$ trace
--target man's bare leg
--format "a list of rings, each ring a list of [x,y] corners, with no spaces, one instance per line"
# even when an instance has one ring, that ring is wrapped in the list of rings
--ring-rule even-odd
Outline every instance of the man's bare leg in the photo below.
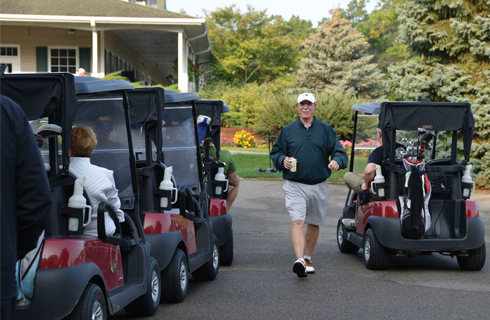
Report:
[[[299,220],[292,221],[291,235],[291,239],[293,248],[296,258],[297,259],[303,258],[305,245],[305,238],[303,230],[304,222],[305,221]]]
[[[319,229],[320,229],[318,225],[307,224],[305,241],[306,245],[306,247],[305,256],[310,257],[311,257],[313,251],[316,245],[319,234]]]

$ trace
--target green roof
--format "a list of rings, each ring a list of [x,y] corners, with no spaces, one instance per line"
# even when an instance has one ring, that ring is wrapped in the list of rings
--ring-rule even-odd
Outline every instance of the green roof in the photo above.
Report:
[[[119,0],[24,0],[20,1],[6,0],[0,0],[0,14],[7,14],[45,15],[66,16],[82,16],[105,17],[123,17],[146,18],[196,18],[182,14],[154,8]]]

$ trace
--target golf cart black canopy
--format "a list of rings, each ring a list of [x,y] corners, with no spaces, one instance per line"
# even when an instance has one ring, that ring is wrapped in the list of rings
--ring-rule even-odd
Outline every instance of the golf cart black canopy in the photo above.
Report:
[[[229,112],[229,108],[227,104],[220,100],[213,100],[203,99],[196,101],[196,106],[198,115],[202,115],[210,117],[211,119],[209,135],[212,139],[213,144],[216,146],[217,154],[219,157],[220,143],[221,114]]]
[[[175,91],[171,90],[165,90],[165,103],[170,104],[175,104],[183,102],[188,102],[192,101],[199,100],[201,99],[199,95],[193,92],[179,93]]]
[[[85,76],[81,77],[77,77],[75,82],[76,86],[76,94],[86,94],[91,93],[106,92],[122,90],[129,90],[134,89],[133,85],[127,81],[121,80],[104,80],[94,77]]]
[[[392,148],[384,148],[384,158],[394,159],[396,130],[416,131],[421,128],[437,132],[444,131],[450,131],[454,133],[462,130],[464,147],[464,159],[469,160],[475,121],[474,121],[472,109],[469,103],[432,102],[428,99],[422,99],[422,102],[382,102],[380,105],[380,114],[379,116],[380,124],[383,134],[383,145],[389,145],[391,140]]]
[[[161,127],[163,110],[165,102],[165,90],[160,87],[139,87],[134,90],[128,91],[128,97],[130,101],[130,117],[131,125],[143,125],[146,133],[150,136],[157,149],[157,162],[161,162],[163,160],[162,149],[162,137]],[[151,153],[151,144],[146,147],[148,153],[147,156],[147,160],[150,161],[152,157],[148,157]]]
[[[17,74],[2,74],[0,81],[0,92],[18,103],[25,113],[29,120],[33,120],[45,117],[49,117],[52,124],[58,125],[62,127],[62,141],[70,141],[71,130],[75,115],[77,106],[77,98],[75,92],[75,87],[74,76],[70,73],[37,73],[33,74],[19,73]],[[62,143],[63,168],[68,168],[69,163],[68,152],[69,143]]]

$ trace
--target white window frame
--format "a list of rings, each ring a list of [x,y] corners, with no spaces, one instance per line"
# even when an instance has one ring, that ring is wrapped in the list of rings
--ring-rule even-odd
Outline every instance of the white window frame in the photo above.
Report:
[[[52,69],[51,60],[51,50],[54,49],[65,49],[69,50],[71,49],[75,49],[76,59],[75,74],[79,73],[78,72],[79,66],[79,47],[77,46],[48,46],[48,72],[52,72],[51,69]],[[69,71],[70,70],[66,71],[69,72]]]
[[[9,73],[20,73],[22,69],[21,68],[21,57],[20,44],[6,44],[0,43],[1,48],[2,47],[13,47],[17,48],[17,56],[1,56],[0,54],[0,63],[7,64],[11,64],[12,66],[12,70],[9,70]]]

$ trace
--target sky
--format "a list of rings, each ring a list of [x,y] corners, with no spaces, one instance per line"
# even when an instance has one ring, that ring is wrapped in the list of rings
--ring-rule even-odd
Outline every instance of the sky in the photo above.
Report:
[[[167,0],[167,10],[174,12],[179,12],[183,9],[189,16],[200,17],[204,17],[203,9],[210,11],[214,11],[219,8],[223,8],[230,5],[235,4],[240,8],[241,12],[246,12],[246,5],[250,4],[257,10],[262,10],[267,9],[267,15],[281,15],[284,19],[289,20],[293,14],[304,20],[311,20],[313,27],[317,27],[317,22],[322,20],[322,18],[330,16],[329,12],[331,9],[339,7],[343,9],[346,9],[351,0],[302,0],[298,1],[272,0]],[[372,12],[378,0],[371,0],[366,6],[367,11]]]

